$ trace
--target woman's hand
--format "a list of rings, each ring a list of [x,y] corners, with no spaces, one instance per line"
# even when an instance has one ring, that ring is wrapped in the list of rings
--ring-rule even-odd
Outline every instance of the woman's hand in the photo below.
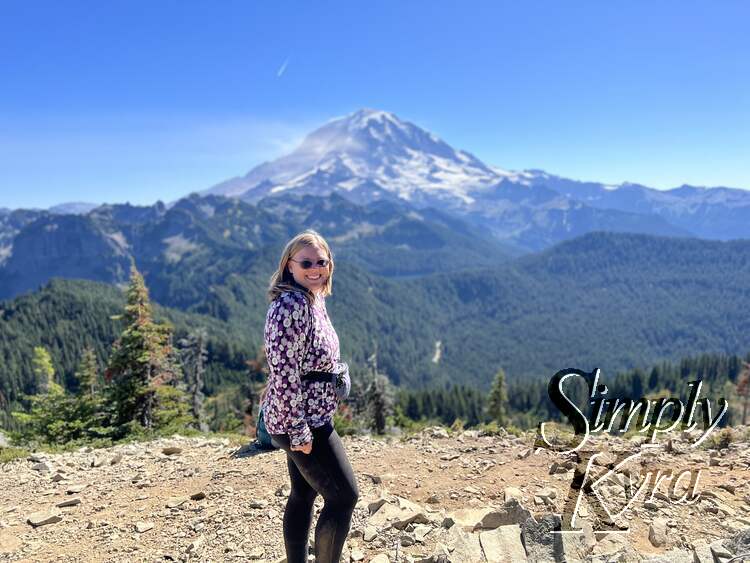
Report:
[[[312,441],[311,441],[304,444],[297,446],[291,446],[290,449],[294,451],[300,451],[304,453],[309,455],[311,453],[312,447]]]

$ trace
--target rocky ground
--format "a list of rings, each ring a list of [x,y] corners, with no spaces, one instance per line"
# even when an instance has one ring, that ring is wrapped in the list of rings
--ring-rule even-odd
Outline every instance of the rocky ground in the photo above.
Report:
[[[474,431],[451,433],[436,426],[412,436],[377,439],[367,436],[342,438],[358,479],[360,496],[342,560],[369,562],[596,561],[628,561],[725,562],[750,550],[750,448],[745,440],[717,450],[690,448],[690,437],[683,434],[647,451],[636,441],[605,437],[589,444],[591,451],[604,452],[592,467],[592,474],[612,474],[595,488],[612,513],[635,491],[627,481],[672,470],[673,481],[684,470],[683,480],[674,489],[664,477],[652,494],[641,494],[615,523],[629,531],[601,533],[602,513],[592,495],[578,510],[582,533],[552,534],[570,490],[576,459],[544,450],[532,450],[533,436],[483,436]],[[37,454],[5,464],[0,472],[0,561],[66,561],[284,561],[282,518],[289,488],[285,452],[232,447],[228,440],[174,437],[170,439],[55,455]],[[697,472],[696,500],[679,504],[679,498]],[[609,471],[623,455],[644,452],[616,471]],[[314,525],[323,502],[317,498]]]

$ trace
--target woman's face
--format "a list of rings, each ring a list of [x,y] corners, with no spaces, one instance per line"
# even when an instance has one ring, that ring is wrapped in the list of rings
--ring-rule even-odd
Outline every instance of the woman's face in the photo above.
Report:
[[[300,249],[290,257],[287,267],[292,274],[296,282],[305,287],[314,293],[318,293],[323,289],[330,274],[330,261],[327,266],[321,268],[318,264],[318,260],[330,260],[325,251],[317,246],[307,246]],[[312,262],[313,266],[308,269],[303,269],[301,262],[306,260]]]

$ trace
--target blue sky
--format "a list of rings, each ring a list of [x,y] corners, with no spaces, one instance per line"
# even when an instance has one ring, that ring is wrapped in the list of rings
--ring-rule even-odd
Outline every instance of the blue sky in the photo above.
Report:
[[[326,120],[365,107],[382,108],[437,134],[453,146],[470,151],[488,163],[510,169],[539,168],[571,178],[617,183],[627,180],[665,189],[683,184],[750,188],[750,1],[441,2],[436,0],[380,2],[225,2],[159,1],[57,2],[7,1],[0,10],[0,207],[45,207],[67,201],[152,203],[158,199],[169,201],[249,171],[255,164],[288,152],[305,134]]]

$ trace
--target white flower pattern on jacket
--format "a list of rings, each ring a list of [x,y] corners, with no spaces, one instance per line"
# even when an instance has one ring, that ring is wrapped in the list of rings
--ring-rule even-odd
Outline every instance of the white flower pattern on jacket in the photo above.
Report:
[[[338,336],[328,316],[324,297],[317,297],[314,305],[310,306],[301,291],[285,291],[270,303],[266,318],[264,333],[265,350],[270,371],[268,389],[263,405],[263,417],[269,434],[288,434],[291,445],[296,446],[304,444],[312,440],[311,428],[316,428],[330,421],[337,407],[338,399],[332,384],[306,381],[301,377],[310,371],[330,371],[340,358]]]

